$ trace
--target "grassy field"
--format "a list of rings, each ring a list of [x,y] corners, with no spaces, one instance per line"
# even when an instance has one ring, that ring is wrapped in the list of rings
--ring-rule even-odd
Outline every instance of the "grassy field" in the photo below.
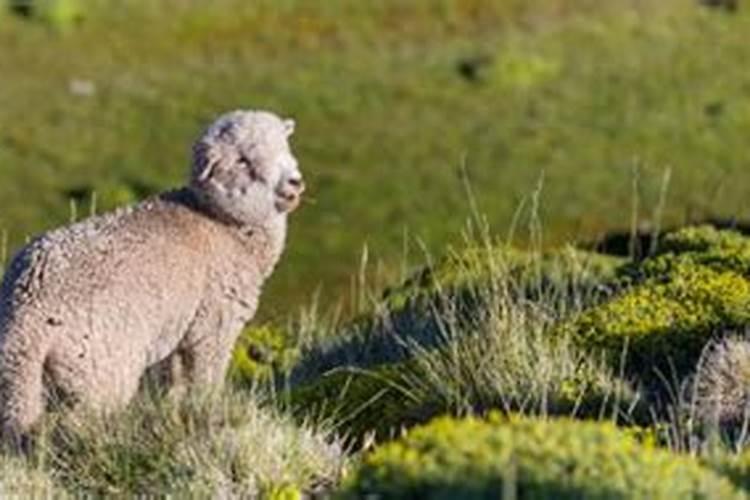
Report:
[[[340,296],[365,244],[391,270],[403,256],[404,241],[422,240],[433,252],[458,239],[471,209],[464,185],[471,186],[494,231],[506,232],[518,207],[543,179],[542,207],[547,242],[588,240],[608,230],[629,227],[632,211],[634,170],[639,172],[638,196],[644,221],[652,216],[665,168],[672,170],[665,221],[672,223],[713,215],[745,216],[750,200],[746,146],[750,120],[750,75],[746,70],[750,14],[704,9],[689,0],[596,2],[468,0],[358,2],[341,0],[327,2],[218,0],[211,2],[164,0],[149,2],[132,0],[111,5],[101,1],[81,2],[84,19],[80,23],[53,22],[6,15],[0,19],[0,220],[13,250],[29,235],[69,220],[71,198],[77,200],[79,216],[88,213],[94,191],[98,209],[106,209],[180,183],[186,174],[188,144],[214,115],[235,107],[269,108],[298,119],[295,147],[311,186],[309,201],[294,218],[287,255],[264,299],[264,317],[279,317],[307,301],[320,285],[327,303]]]
[[[0,258],[37,232],[174,187],[186,178],[189,144],[212,117],[233,107],[268,108],[297,119],[294,147],[308,181],[310,197],[293,219],[288,251],[263,298],[261,315],[236,346],[227,391],[196,392],[180,400],[147,392],[117,415],[48,413],[25,454],[0,446],[0,497],[157,496],[243,498],[497,498],[746,498],[750,491],[750,336],[750,237],[709,227],[686,228],[660,237],[644,260],[593,253],[574,247],[607,233],[718,217],[744,219],[750,207],[750,159],[744,150],[750,130],[750,9],[707,9],[694,0],[383,0],[375,3],[356,0],[120,0],[0,0],[17,8],[0,10]],[[320,308],[299,309],[322,287]],[[343,315],[327,314],[335,303],[348,304]]]

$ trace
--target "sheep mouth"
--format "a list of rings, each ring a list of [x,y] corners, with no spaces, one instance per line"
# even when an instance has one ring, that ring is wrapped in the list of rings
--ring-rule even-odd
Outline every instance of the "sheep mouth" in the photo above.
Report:
[[[289,213],[297,209],[301,201],[301,193],[293,192],[288,192],[278,191],[276,194],[275,208],[280,212]]]

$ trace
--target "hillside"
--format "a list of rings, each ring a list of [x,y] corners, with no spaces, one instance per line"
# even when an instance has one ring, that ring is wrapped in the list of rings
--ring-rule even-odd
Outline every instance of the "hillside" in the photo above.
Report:
[[[746,215],[750,184],[739,181],[747,171],[746,139],[750,125],[750,77],[745,68],[749,53],[750,14],[746,8],[731,14],[718,9],[703,9],[690,0],[596,2],[461,0],[362,3],[344,0],[325,2],[133,0],[117,3],[67,1],[64,5],[80,5],[81,22],[50,16],[40,19],[4,14],[0,20],[0,226],[7,231],[11,251],[29,235],[70,220],[70,200],[76,200],[78,217],[89,213],[92,192],[98,211],[132,201],[181,182],[186,170],[188,145],[207,121],[222,110],[238,107],[267,107],[297,117],[295,147],[310,185],[308,202],[295,217],[288,253],[263,301],[263,316],[281,320],[322,286],[324,303],[338,302],[365,244],[374,258],[385,260],[386,276],[394,277],[406,242],[420,241],[437,253],[448,242],[457,242],[471,211],[467,183],[495,232],[507,231],[518,208],[543,181],[542,212],[546,243],[592,239],[610,230],[629,228],[634,201],[638,200],[641,220],[653,220],[666,167],[672,170],[662,223],[671,224],[713,216]],[[633,171],[639,171],[636,197],[633,186]]]

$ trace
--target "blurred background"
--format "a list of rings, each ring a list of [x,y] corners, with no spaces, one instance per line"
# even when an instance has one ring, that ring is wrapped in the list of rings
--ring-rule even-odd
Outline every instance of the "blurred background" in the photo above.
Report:
[[[343,300],[364,249],[386,277],[400,272],[409,255],[438,254],[459,240],[476,206],[494,233],[504,236],[538,195],[544,246],[569,241],[585,243],[638,226],[671,226],[715,218],[740,221],[750,216],[750,7],[737,0],[319,0],[0,0],[0,221],[6,252],[13,252],[31,235],[92,213],[131,203],[185,181],[190,143],[215,116],[233,108],[266,108],[297,120],[293,145],[310,188],[308,200],[293,217],[287,252],[262,300],[262,317],[277,318],[309,302],[318,291],[324,305]],[[516,244],[525,245],[527,237],[520,230]]]

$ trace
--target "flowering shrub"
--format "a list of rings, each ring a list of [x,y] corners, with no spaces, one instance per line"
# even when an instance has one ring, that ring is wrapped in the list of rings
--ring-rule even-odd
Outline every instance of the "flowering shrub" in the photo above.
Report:
[[[657,369],[670,376],[673,370],[682,375],[692,369],[706,344],[714,336],[728,330],[740,329],[750,322],[750,283],[743,274],[750,268],[750,240],[730,231],[719,231],[712,228],[701,227],[682,230],[665,237],[658,253],[640,263],[628,265],[620,271],[624,286],[622,292],[606,302],[585,311],[572,321],[562,326],[561,330],[575,337],[588,349],[598,349],[609,353],[613,362],[618,362],[625,351],[631,372],[653,374],[652,369]]]
[[[341,494],[341,498],[498,498],[502,497],[535,498],[741,498],[740,494],[728,480],[689,457],[676,455],[640,442],[610,424],[570,420],[508,419],[493,415],[487,420],[441,418],[414,430],[400,440],[384,445],[365,458],[361,466],[346,483]]]

